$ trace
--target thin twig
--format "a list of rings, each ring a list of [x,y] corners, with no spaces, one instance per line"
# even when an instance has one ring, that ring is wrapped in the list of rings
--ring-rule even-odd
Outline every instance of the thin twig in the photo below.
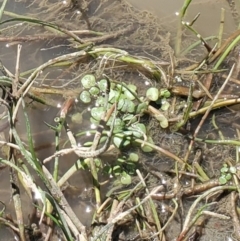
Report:
[[[15,77],[12,83],[12,93],[13,97],[16,97],[17,95],[17,90],[19,82],[19,74],[20,66],[19,68],[20,60],[20,56],[22,45],[18,45],[17,52],[16,64],[15,73]]]

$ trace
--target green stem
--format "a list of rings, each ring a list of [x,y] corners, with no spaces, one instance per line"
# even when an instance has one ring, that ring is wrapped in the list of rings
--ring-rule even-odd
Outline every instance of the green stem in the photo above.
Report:
[[[233,48],[237,45],[240,40],[240,35],[238,35],[231,43],[228,47],[223,53],[215,65],[213,69],[215,70],[218,69],[218,68],[225,59],[226,57]]]
[[[229,145],[240,146],[240,141],[234,140],[207,140],[199,138],[195,138],[194,140],[196,141],[212,144],[216,144],[225,145]]]
[[[8,0],[4,0],[0,9],[0,20],[1,22],[2,17],[6,4]]]

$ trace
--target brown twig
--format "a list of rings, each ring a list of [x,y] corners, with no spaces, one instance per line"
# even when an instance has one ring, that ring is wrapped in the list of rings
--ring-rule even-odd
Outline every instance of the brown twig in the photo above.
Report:
[[[193,187],[189,186],[185,187],[181,187],[181,193],[179,193],[179,190],[175,191],[175,190],[167,192],[164,192],[152,195],[152,198],[156,200],[165,200],[174,198],[180,194],[185,196],[189,196],[193,195],[198,194],[211,188],[221,185],[218,179],[213,179],[206,182],[199,184],[195,184]]]
[[[240,32],[240,30],[238,30],[232,34],[222,45],[213,55],[209,58],[208,63],[211,63],[217,59],[222,52],[224,52],[224,51],[231,43],[235,38],[239,36]]]

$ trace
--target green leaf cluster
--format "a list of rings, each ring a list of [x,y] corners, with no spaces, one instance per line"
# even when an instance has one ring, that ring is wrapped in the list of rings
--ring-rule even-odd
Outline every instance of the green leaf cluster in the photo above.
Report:
[[[92,101],[93,97],[95,99],[101,96],[100,93],[102,92],[106,92],[107,84],[107,80],[105,79],[96,80],[96,78],[94,75],[90,74],[87,74],[81,78],[81,83],[84,89],[80,94],[79,98],[83,103],[88,104]]]
[[[107,165],[103,168],[103,170],[104,172],[119,178],[119,180],[123,185],[127,185],[131,184],[131,175],[134,175],[136,171],[139,160],[139,158],[138,154],[134,153],[131,153],[127,156],[121,156],[121,158],[118,158],[116,162],[113,166]]]
[[[232,166],[230,167],[229,168],[227,164],[223,164],[223,166],[220,171],[221,173],[220,178],[219,176],[219,180],[220,184],[224,185],[225,184],[232,179],[232,175],[236,173],[236,168]]]

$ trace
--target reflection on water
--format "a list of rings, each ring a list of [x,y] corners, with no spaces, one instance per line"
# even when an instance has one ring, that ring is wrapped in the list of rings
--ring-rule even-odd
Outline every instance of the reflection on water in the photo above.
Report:
[[[221,12],[221,8],[224,8],[226,11],[226,16],[224,26],[224,33],[228,34],[236,30],[236,25],[234,22],[229,5],[226,0],[194,0],[191,4],[185,20],[191,22],[198,13],[200,13],[200,16],[194,25],[197,31],[204,37],[206,37],[214,35],[218,36],[219,27]],[[161,19],[161,23],[168,29],[170,30],[172,34],[176,33],[177,27],[177,17],[175,13],[180,11],[181,7],[185,0],[167,0],[169,1],[161,0],[151,0],[145,1],[131,0],[127,1],[132,4],[139,9],[148,11],[152,12]]]
[[[65,46],[64,41],[59,44],[59,40],[50,39],[49,41],[36,41],[16,42],[10,41],[4,42],[0,42],[0,58],[5,66],[11,73],[15,73],[16,58],[17,52],[17,44],[21,43],[22,46],[20,58],[20,71],[23,72],[27,70],[35,68],[49,60],[65,53],[70,52],[70,48]],[[55,98],[55,103],[62,103],[58,107],[49,107],[27,100],[29,120],[30,120],[32,134],[34,138],[34,144],[35,150],[38,150],[38,157],[40,161],[51,155],[55,152],[55,133],[45,124],[56,125],[54,119],[59,113],[59,108],[64,100],[64,96],[59,96]],[[87,188],[91,189],[92,185],[92,181],[88,172],[80,171],[76,175],[71,178],[70,182],[77,185],[79,190],[79,195],[74,198],[68,198],[75,212],[85,225],[90,225],[94,203],[89,201],[89,197],[82,201],[78,196]],[[0,201],[4,202],[7,206],[6,213],[10,213],[15,221],[15,211],[10,191],[9,175],[8,168],[0,172],[1,177],[0,188]],[[17,14],[28,15],[33,12],[35,6],[29,6],[29,2],[13,1],[9,1],[5,10]],[[22,109],[20,110],[17,119],[16,128],[22,140],[28,144],[28,139],[26,129],[26,123]],[[60,81],[65,82],[68,78],[69,74],[60,68],[56,68],[49,75],[48,71],[42,73],[42,78],[47,84],[48,78],[53,79],[59,77],[64,71],[64,76],[56,81],[56,85],[61,85]],[[65,173],[76,161],[76,155],[69,155],[60,159],[60,174]],[[21,190],[21,195],[23,198],[23,204],[25,216],[25,223],[28,223],[28,215],[32,214],[33,208],[31,201],[26,194],[25,190]],[[20,31],[19,36],[23,36],[35,34],[35,31],[45,33],[46,31],[40,27],[32,28],[30,30],[26,27],[22,33]],[[13,240],[14,235],[5,228],[0,227],[1,240]],[[18,29],[19,23],[15,22],[15,27],[8,31],[10,35]],[[8,138],[8,129],[5,129],[5,136],[1,135],[1,140]],[[46,165],[51,171],[53,168],[53,162]],[[1,120],[0,125],[4,123],[4,120]],[[5,238],[5,233],[8,238]],[[44,16],[42,20],[46,18]]]

